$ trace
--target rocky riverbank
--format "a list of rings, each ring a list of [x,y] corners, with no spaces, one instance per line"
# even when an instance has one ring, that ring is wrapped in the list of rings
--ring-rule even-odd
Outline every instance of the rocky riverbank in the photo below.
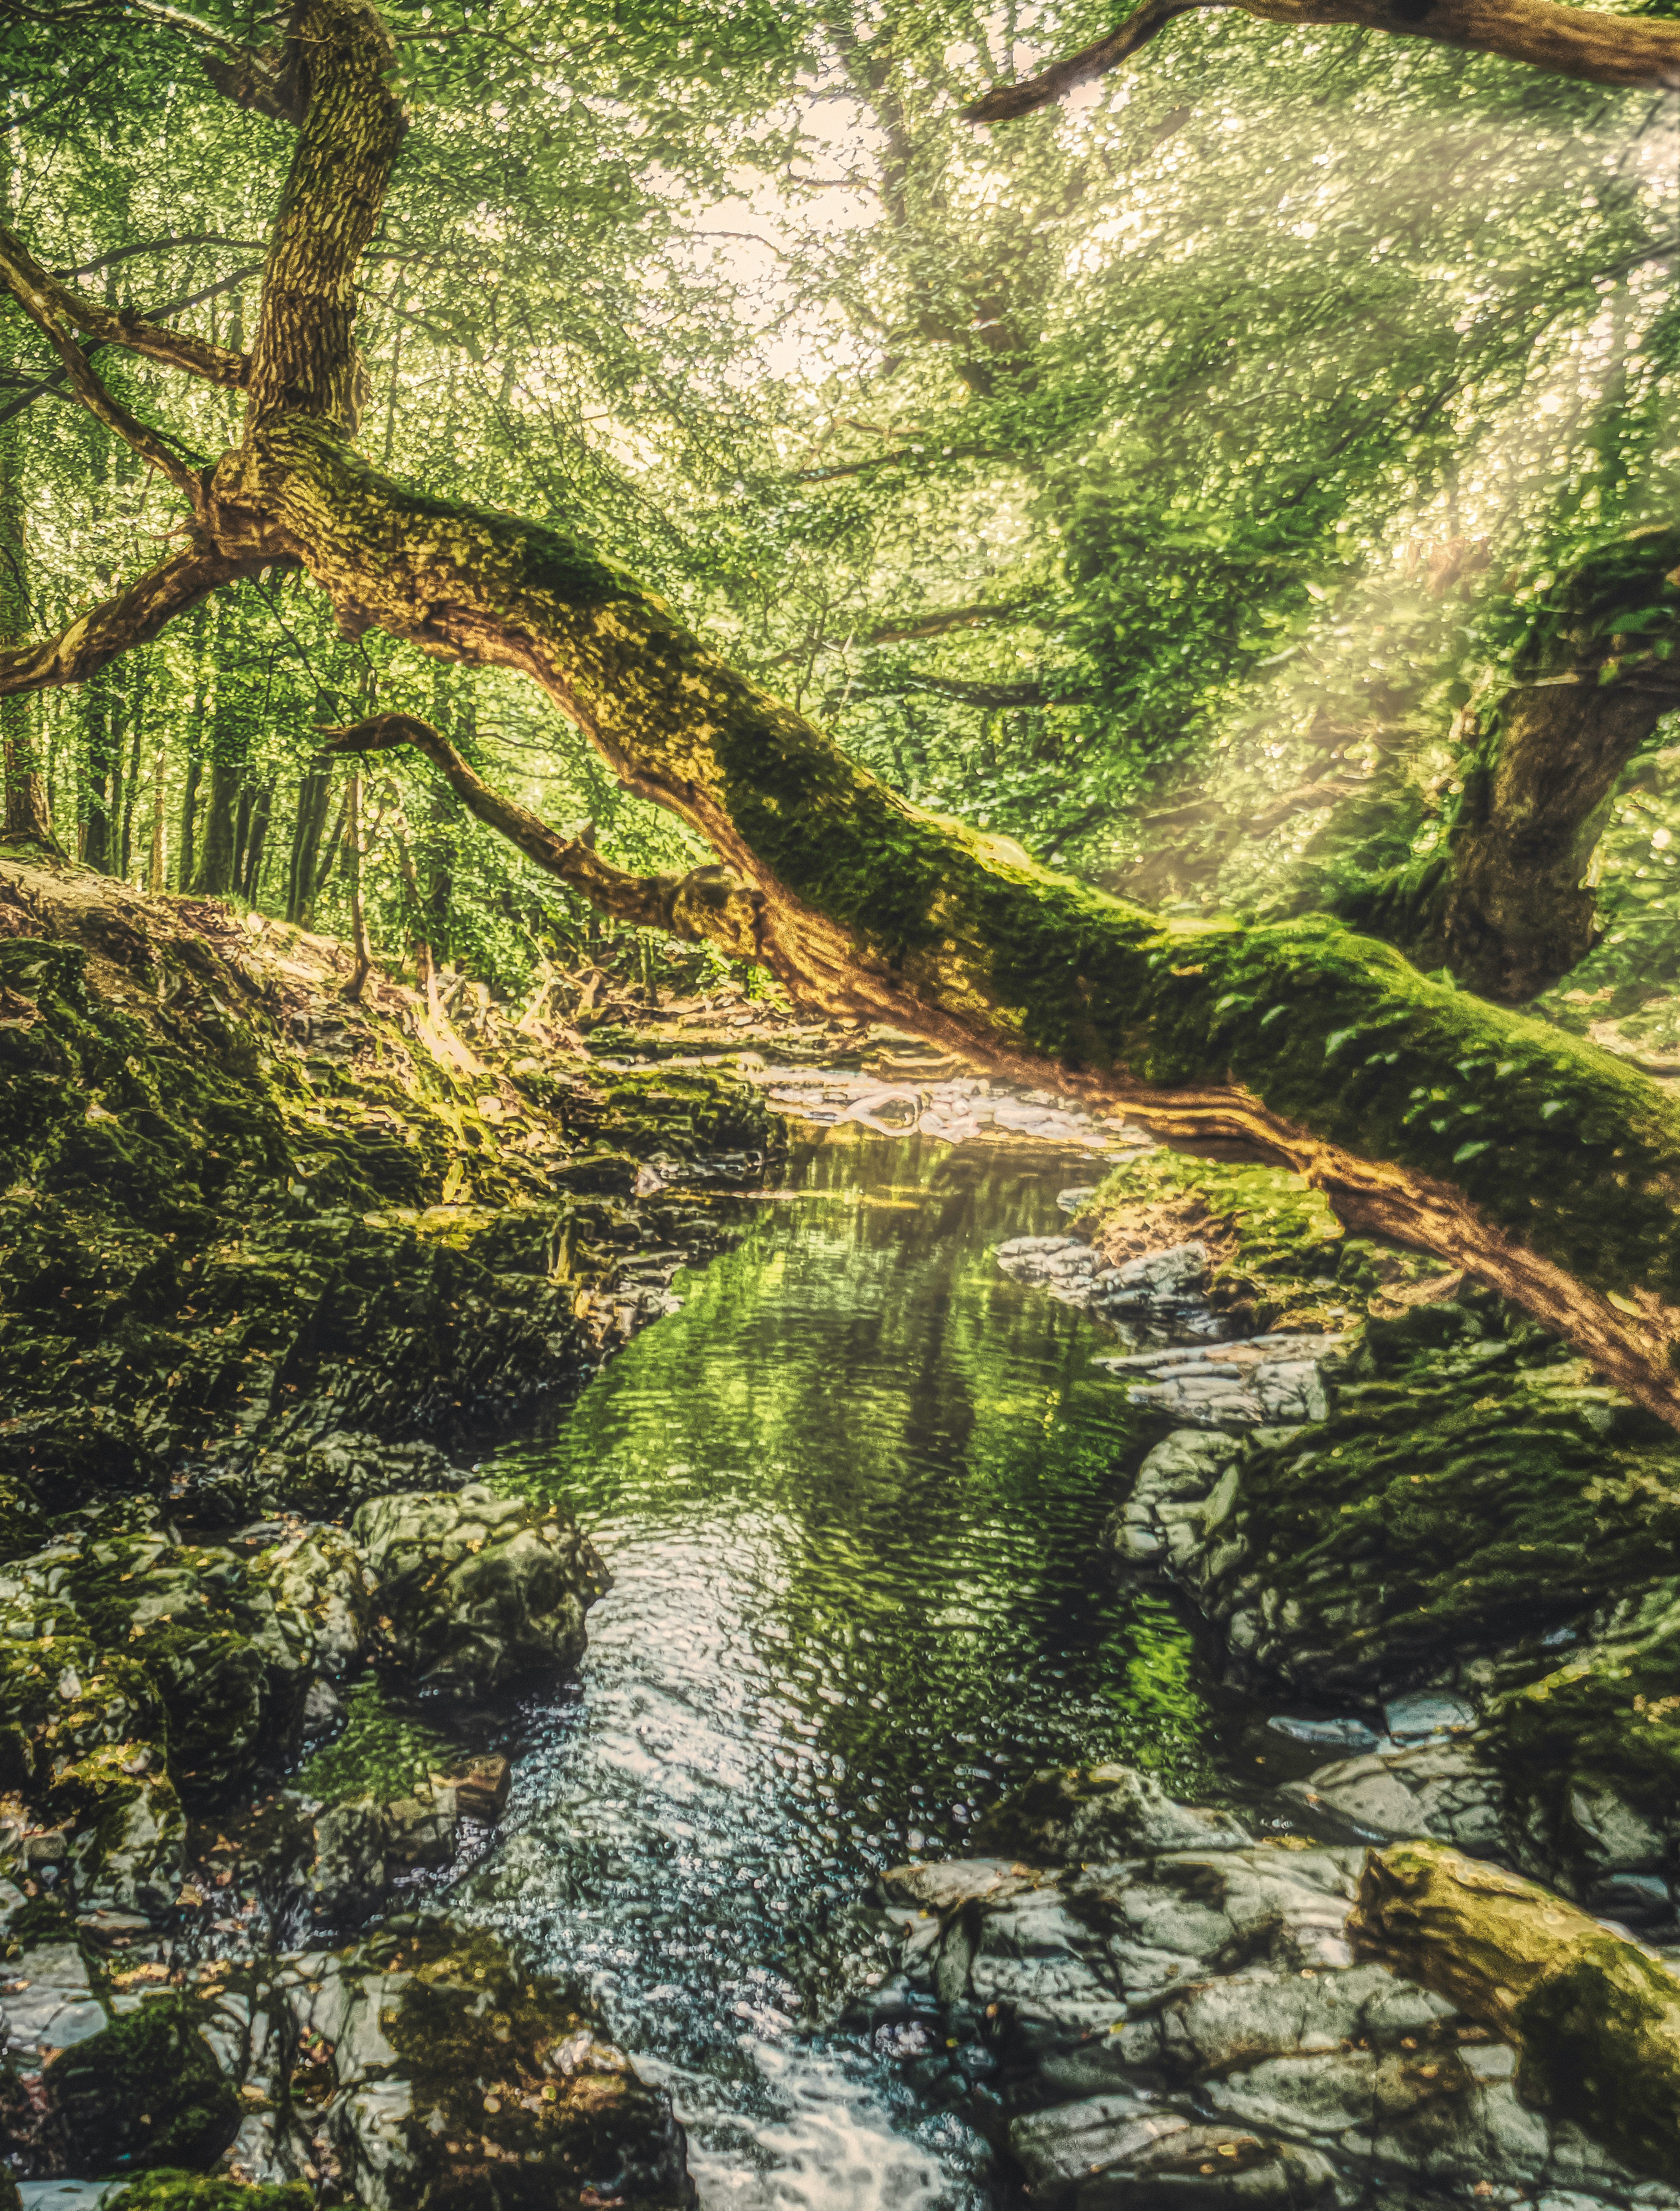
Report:
[[[1351,1898],[1363,1843],[1441,1842],[1543,1883],[1623,1935],[1680,1944],[1680,1712],[1672,1655],[1680,1614],[1680,1441],[1515,1311],[1462,1275],[1345,1235],[1324,1202],[1286,1173],[1151,1154],[1124,1163],[1095,1191],[1073,1193],[1073,1233],[1002,1247],[1000,1265],[1110,1320],[1123,1342],[1105,1365],[1152,1417],[1147,1448],[1124,1481],[1108,1534],[1112,1571],[1169,1579],[1190,1596],[1220,1639],[1227,1678],[1272,1706],[1268,1770],[1296,1770],[1281,1791],[1254,1798],[1266,1850],[1310,1843],[1324,1882]],[[1653,2069],[1591,1960],[1580,1970],[1594,2079]],[[1493,2185],[1566,2184],[1532,2146],[1520,2156],[1480,2119],[1468,2132]],[[1434,2176],[1429,2157],[1365,2147],[1365,2165]],[[1680,2010],[1653,2046],[1680,2050]]]
[[[976,1829],[985,1857],[901,1868],[885,1877],[882,1901],[891,1966],[857,2022],[916,2080],[924,2095],[952,2103],[993,2135],[1047,2211],[1222,2211],[1222,2207],[1422,2207],[1474,2200],[1562,2211],[1669,2211],[1680,2203],[1674,2053],[1644,2050],[1650,2093],[1604,2064],[1603,2030],[1582,1993],[1592,1978],[1622,1994],[1621,2032],[1673,2038],[1680,1984],[1665,1961],[1522,1882],[1449,1852],[1377,1855],[1250,1829],[1228,1814],[1172,1803],[1147,1776],[1115,1767],[1047,1776]],[[1453,1928],[1457,1972],[1439,1970],[1441,1927],[1418,1940],[1405,1906],[1419,1899]]]
[[[758,1172],[776,1127],[757,1093],[722,1073],[607,1070],[481,1004],[470,1030],[378,973],[353,1003],[340,948],[196,901],[142,898],[95,875],[8,859],[0,875],[0,2111],[7,2175],[33,2204],[88,2202],[134,2175],[133,2204],[219,2206],[230,2178],[293,2202],[680,2206],[691,2201],[680,2129],[573,1991],[524,1974],[495,1943],[421,1906],[432,1880],[482,1846],[506,1796],[498,1697],[576,1665],[602,1568],[569,1517],[501,1499],[472,1481],[463,1453],[577,1387],[613,1348],[669,1307],[670,1275],[728,1238],[714,1193]]]

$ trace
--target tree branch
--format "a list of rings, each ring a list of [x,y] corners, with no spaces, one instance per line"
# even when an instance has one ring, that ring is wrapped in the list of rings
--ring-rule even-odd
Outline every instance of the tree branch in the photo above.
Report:
[[[1179,15],[1202,8],[1239,4],[1239,0],[1149,0],[1101,40],[1059,61],[1036,77],[993,89],[963,110],[966,120],[988,123],[1002,122],[1050,104],[1079,85],[1093,80],[1119,66]]]
[[[0,697],[13,696],[85,681],[114,657],[156,637],[168,623],[220,585],[255,571],[256,562],[230,557],[196,539],[144,573],[115,597],[81,615],[54,638],[0,651]]]
[[[242,388],[248,379],[251,365],[246,358],[187,333],[168,330],[130,311],[112,308],[77,294],[38,264],[15,233],[0,225],[0,274],[19,302],[56,344],[55,332],[60,324],[226,387]]]
[[[257,264],[241,269],[197,293],[164,305],[152,311],[154,316],[179,312],[214,298],[259,272]],[[0,409],[0,426],[18,415],[39,397],[56,391],[68,381],[67,372],[62,367],[48,376],[28,384],[16,397]],[[88,361],[100,348],[97,342],[82,349]]]
[[[469,813],[507,839],[541,869],[562,881],[599,911],[618,920],[691,941],[711,942],[733,958],[756,960],[761,956],[758,917],[763,901],[721,866],[704,867],[681,875],[638,876],[611,865],[582,839],[564,839],[535,816],[488,786],[435,727],[414,717],[393,712],[323,732],[333,754],[356,754],[406,746],[419,751],[437,767]]]
[[[262,249],[263,241],[233,238],[219,233],[185,233],[117,249],[77,267],[56,270],[51,273],[61,282],[91,274],[134,258],[203,245],[231,247],[244,251]],[[170,312],[166,309],[152,312]]]
[[[396,55],[389,33],[368,0],[302,0],[292,33],[304,106],[299,136],[267,256],[261,313],[251,371],[250,429],[282,411],[311,415],[354,430],[365,400],[366,380],[353,337],[358,264],[373,234],[407,120],[389,82]]]
[[[1131,57],[1175,17],[1201,7],[1235,5],[1260,19],[1302,28],[1346,23],[1499,56],[1553,75],[1618,87],[1666,90],[1680,88],[1680,23],[1563,4],[1558,0],[1149,0],[1103,39],[1052,65],[1035,78],[994,88],[964,110],[968,120],[987,123],[1005,121],[1050,104],[1075,87],[1107,73]]]
[[[0,250],[0,270],[24,312],[36,323],[58,354],[70,385],[90,413],[178,486],[197,512],[202,506],[203,489],[198,473],[178,456],[158,433],[137,421],[104,386],[76,341],[60,325],[59,313],[15,274],[3,251]]]

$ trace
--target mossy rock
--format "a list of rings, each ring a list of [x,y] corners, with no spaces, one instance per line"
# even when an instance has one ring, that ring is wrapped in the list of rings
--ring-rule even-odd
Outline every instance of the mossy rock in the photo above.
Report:
[[[1429,1677],[1444,1659],[1493,1652],[1575,1621],[1620,1593],[1680,1571],[1680,1444],[1616,1443],[1602,1432],[1617,1410],[1576,1366],[1526,1372],[1487,1362],[1461,1374],[1413,1365],[1406,1378],[1342,1385],[1329,1420],[1248,1445],[1241,1465],[1235,1508],[1220,1537],[1242,1544],[1229,1580],[1209,1593],[1222,1615],[1236,1606],[1236,1582],[1266,1591],[1284,1656],[1272,1669],[1324,1689],[1376,1694]],[[1298,1669],[1289,1652],[1312,1654]]]
[[[150,1997],[102,2032],[56,2055],[46,2068],[44,2086],[82,2171],[114,2174],[128,2167],[204,2167],[231,2143],[240,2123],[240,2103],[196,2026],[196,2008],[180,1996]]]
[[[403,2123],[408,2157],[384,2167],[382,2190],[392,2211],[571,2211],[593,2202],[618,2202],[642,2211],[681,2211],[694,2201],[685,2168],[682,2139],[664,2093],[642,2081],[623,2054],[601,2038],[594,2016],[558,1981],[522,1973],[501,1946],[486,1935],[437,1925],[366,1947],[365,1962],[409,1976],[395,2004],[381,2013],[381,2027],[412,2090],[412,2112]]]
[[[0,1482],[28,1499],[34,1512],[60,1513],[115,1493],[164,1499],[168,1494],[168,1471],[134,1420],[104,1405],[27,1414],[0,1423]]]
[[[106,2199],[100,2211],[312,2211],[317,2200],[313,2190],[302,2182],[246,2184],[221,2176],[160,2166]]]
[[[1348,1237],[1325,1195],[1289,1169],[1225,1163],[1159,1149],[1118,1165],[1098,1186],[1079,1224],[1105,1251],[1125,1253],[1133,1224],[1148,1224],[1148,1240],[1157,1246],[1194,1239],[1207,1243],[1214,1261],[1209,1284],[1210,1304],[1257,1330],[1341,1329],[1364,1313],[1373,1298],[1447,1270],[1435,1261]]]

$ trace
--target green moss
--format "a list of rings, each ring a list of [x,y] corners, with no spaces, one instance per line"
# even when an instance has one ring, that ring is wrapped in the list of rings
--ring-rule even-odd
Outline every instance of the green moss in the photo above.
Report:
[[[393,1705],[378,1677],[368,1674],[354,1683],[346,1699],[346,1720],[341,1734],[304,1762],[293,1785],[304,1795],[332,1805],[364,1794],[386,1803],[407,1795],[432,1772],[451,1769],[459,1760],[448,1738]]]
[[[62,2052],[51,2062],[51,2095],[85,2171],[118,2173],[125,2167],[202,2166],[225,2148],[239,2129],[239,2103],[196,2028],[193,2009],[184,1998],[171,1996],[148,1999],[100,2032]]]
[[[1100,1184],[1079,1226],[1097,1242],[1126,1234],[1129,1216],[1139,1213],[1170,1224],[1164,1235],[1206,1236],[1215,1255],[1209,1299],[1217,1310],[1241,1314],[1254,1330],[1342,1329],[1385,1289],[1444,1271],[1439,1262],[1380,1249],[1366,1239],[1349,1238],[1326,1197],[1301,1176],[1281,1168],[1224,1164],[1162,1150],[1121,1164]]]
[[[212,2175],[174,2168],[158,2168],[107,2198],[103,2211],[313,2211],[315,2192],[303,2183],[247,2184]]]
[[[1680,1567],[1680,1442],[1652,1440],[1657,1425],[1595,1384],[1580,1362],[1524,1366],[1540,1354],[1523,1330],[1514,1339],[1483,1336],[1484,1322],[1459,1307],[1423,1307],[1393,1323],[1369,1323],[1363,1378],[1341,1384],[1329,1420],[1251,1444],[1242,1462],[1234,1526],[1244,1540],[1241,1573],[1274,1595],[1284,1650],[1307,1654],[1313,1681],[1370,1694],[1429,1677],[1445,1660],[1521,1646],[1530,1674],[1547,1669],[1535,1638]],[[1421,1340],[1435,1330],[1455,1331],[1458,1344],[1437,1348]]]

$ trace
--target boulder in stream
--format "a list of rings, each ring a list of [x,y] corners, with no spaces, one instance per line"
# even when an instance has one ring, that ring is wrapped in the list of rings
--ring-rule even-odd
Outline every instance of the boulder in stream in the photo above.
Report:
[[[531,1670],[570,1668],[580,1659],[585,1645],[584,1613],[609,1585],[604,1566],[567,1512],[500,1496],[484,1484],[473,1484],[456,1492],[390,1496],[363,1507],[354,1517],[354,1530],[378,1584],[381,1624],[394,1654],[420,1688],[469,1695],[491,1691]]]

